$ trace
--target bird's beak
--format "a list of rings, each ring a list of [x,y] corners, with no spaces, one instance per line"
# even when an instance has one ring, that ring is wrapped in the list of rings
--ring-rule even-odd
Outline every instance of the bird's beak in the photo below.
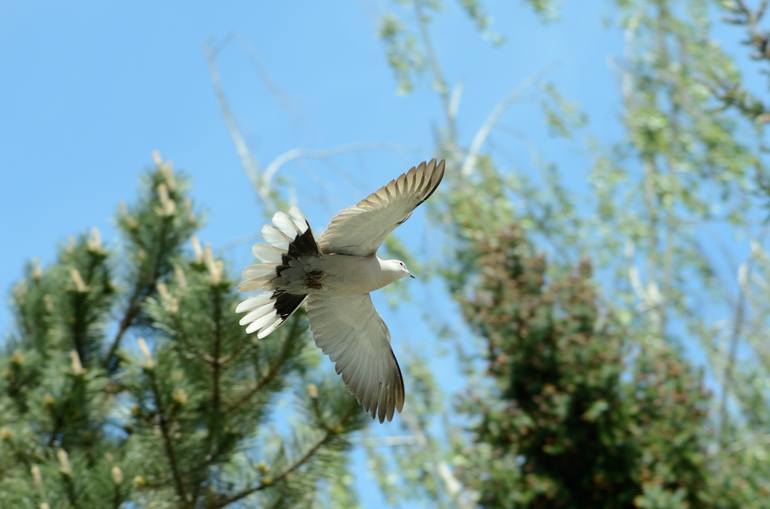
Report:
[[[416,278],[412,273],[409,273],[409,277],[413,279],[417,279]]]

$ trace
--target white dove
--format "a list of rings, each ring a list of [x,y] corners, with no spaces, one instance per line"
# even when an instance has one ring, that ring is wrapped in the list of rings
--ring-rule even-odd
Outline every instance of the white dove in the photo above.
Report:
[[[391,348],[388,328],[375,310],[369,293],[411,274],[402,261],[380,259],[375,252],[390,232],[408,219],[412,212],[436,190],[444,174],[445,162],[432,160],[414,167],[353,206],[339,212],[316,243],[308,222],[295,206],[288,213],[276,212],[270,224],[263,225],[261,232],[267,244],[254,245],[253,254],[260,261],[245,269],[240,287],[244,291],[260,290],[262,294],[243,300],[235,311],[248,313],[239,320],[249,334],[256,332],[259,338],[264,338],[281,326],[307,298],[307,312],[314,341],[335,363],[336,370],[362,406],[374,418],[392,420],[395,410],[402,411],[405,393],[401,371]]]

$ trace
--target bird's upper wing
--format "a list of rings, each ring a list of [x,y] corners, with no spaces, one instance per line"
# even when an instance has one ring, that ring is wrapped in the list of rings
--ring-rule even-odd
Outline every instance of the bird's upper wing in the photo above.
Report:
[[[423,162],[390,182],[355,205],[339,212],[332,220],[318,242],[321,252],[361,256],[366,256],[374,254],[384,239],[394,228],[408,219],[412,211],[433,193],[443,178],[445,162],[433,160],[427,163]]]
[[[307,305],[310,326],[316,343],[335,363],[336,370],[364,408],[381,422],[386,418],[391,421],[395,410],[401,411],[404,403],[404,387],[400,368],[390,346],[390,335],[387,327],[376,311],[369,295],[335,296],[316,294],[310,296]]]

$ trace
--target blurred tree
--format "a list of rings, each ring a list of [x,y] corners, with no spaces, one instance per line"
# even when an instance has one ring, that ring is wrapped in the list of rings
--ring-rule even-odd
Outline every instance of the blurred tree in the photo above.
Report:
[[[318,380],[312,369],[318,357],[308,341],[306,320],[300,315],[265,342],[246,336],[233,309],[239,298],[237,284],[207,246],[204,250],[194,236],[192,254],[182,249],[201,222],[187,195],[187,182],[157,156],[155,169],[146,175],[137,204],[119,211],[117,222],[123,238],[119,253],[104,246],[97,231],[70,241],[60,251],[57,261],[45,269],[32,262],[12,295],[17,324],[0,359],[0,507],[305,507],[356,503],[342,483],[349,482],[345,455],[351,434],[366,422],[356,403],[339,384]],[[294,422],[287,431],[271,426],[271,406],[291,392],[296,393],[296,413],[279,407],[282,421]]]
[[[769,486],[767,416],[770,411],[767,290],[770,286],[764,206],[769,202],[763,133],[765,107],[735,64],[741,56],[728,53],[714,38],[714,4],[730,15],[727,21],[745,27],[754,57],[766,62],[766,32],[759,26],[768,2],[688,0],[677,4],[663,0],[611,1],[613,16],[626,44],[617,64],[621,80],[624,135],[618,141],[592,139],[587,117],[550,82],[540,87],[545,125],[558,141],[589,149],[593,162],[564,168],[544,158],[533,162],[534,169],[507,170],[488,141],[505,112],[521,94],[521,87],[499,101],[476,132],[466,140],[457,133],[460,90],[447,79],[429,33],[432,16],[449,3],[416,0],[396,3],[383,24],[383,43],[401,91],[409,91],[418,75],[429,74],[444,116],[435,132],[438,151],[447,158],[449,185],[434,217],[451,230],[446,239],[451,269],[441,272],[481,343],[457,343],[471,395],[460,398],[461,419],[437,405],[436,384],[429,379],[410,407],[426,413],[403,425],[414,436],[434,436],[420,447],[394,447],[392,456],[370,448],[382,484],[390,494],[397,485],[405,496],[434,498],[444,507],[473,507],[477,501],[490,507],[763,507]],[[704,356],[705,380],[718,396],[710,399],[687,360]],[[589,256],[597,271],[590,283],[579,259]],[[533,255],[529,241],[550,254],[550,265]],[[576,175],[584,176],[590,187],[575,185]],[[404,476],[394,480],[392,463]]]
[[[474,439],[462,454],[468,459],[457,475],[478,493],[480,506],[489,507],[557,508],[682,507],[722,507],[711,498],[707,482],[709,464],[705,446],[709,435],[706,418],[707,401],[698,377],[676,352],[664,344],[631,345],[614,321],[600,315],[589,262],[583,262],[574,272],[548,283],[544,257],[536,256],[517,228],[509,227],[469,248],[476,269],[454,290],[467,321],[484,340],[487,361],[486,374],[494,384],[463,399],[460,409],[471,419]]]

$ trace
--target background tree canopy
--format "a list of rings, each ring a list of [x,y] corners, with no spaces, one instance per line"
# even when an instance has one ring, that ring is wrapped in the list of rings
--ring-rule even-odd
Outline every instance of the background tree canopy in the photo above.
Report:
[[[770,493],[770,393],[768,209],[770,190],[766,151],[768,43],[767,2],[732,0],[521,1],[512,5],[470,0],[393,0],[336,8],[327,5],[194,7],[71,7],[78,12],[37,12],[34,5],[12,3],[1,26],[14,75],[6,84],[0,134],[8,143],[2,204],[9,241],[0,275],[9,295],[0,371],[0,507],[270,507],[761,508]],[[302,313],[264,342],[245,336],[232,309],[239,298],[236,281],[259,227],[275,209],[297,202],[319,232],[330,215],[419,161],[435,156],[447,159],[446,181],[427,208],[388,241],[383,252],[406,260],[421,280],[377,294],[403,364],[408,397],[404,413],[385,426],[370,423],[312,342]],[[176,165],[155,153],[148,169],[142,158],[157,145]]]

